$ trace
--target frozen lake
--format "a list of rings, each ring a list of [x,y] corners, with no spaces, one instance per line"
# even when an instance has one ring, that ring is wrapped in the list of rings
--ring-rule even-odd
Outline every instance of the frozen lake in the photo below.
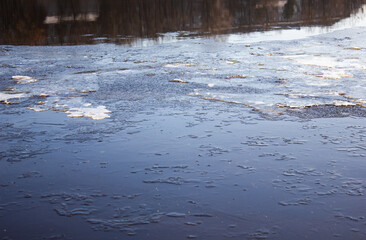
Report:
[[[29,1],[25,7],[18,0],[1,2],[0,70],[0,239],[172,239],[250,239],[366,239],[366,196],[366,124],[366,4],[362,1],[238,1],[96,1]]]

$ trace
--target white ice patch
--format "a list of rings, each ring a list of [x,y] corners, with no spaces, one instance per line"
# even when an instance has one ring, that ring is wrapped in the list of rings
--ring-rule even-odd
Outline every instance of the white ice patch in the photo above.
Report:
[[[341,68],[346,69],[350,69],[354,68],[359,69],[364,69],[364,64],[359,61],[361,60],[357,59],[337,58],[332,56],[320,55],[310,55],[305,54],[301,55],[289,56],[284,56],[284,58],[291,60],[297,63],[310,66],[314,66],[323,68],[327,68],[332,71],[336,70],[341,72]]]
[[[335,58],[327,56],[323,56],[305,55],[298,55],[296,56],[288,56],[284,58],[286,58],[294,61],[301,64],[313,66],[324,67],[333,68],[338,67],[342,67],[342,64],[335,59]]]
[[[0,101],[6,101],[10,99],[17,99],[21,98],[26,97],[26,95],[22,93],[17,94],[13,94],[1,93],[0,91]]]
[[[306,80],[305,82],[308,86],[323,87],[330,86],[333,85],[329,82],[325,80]]]
[[[164,67],[173,68],[179,67],[181,65],[175,64],[167,64],[165,65],[164,66]]]
[[[39,106],[35,106],[31,107],[27,107],[27,109],[32,110],[36,112],[41,112],[49,110],[48,108],[43,108]]]
[[[90,118],[94,120],[100,120],[111,117],[106,113],[110,113],[112,111],[107,110],[105,106],[99,106],[95,108],[90,107],[78,108],[71,108],[65,113],[71,118],[78,118],[85,117]]]
[[[353,101],[357,103],[359,105],[363,105],[361,106],[366,107],[366,100],[364,99],[354,99]]]
[[[27,76],[12,76],[12,79],[16,81],[19,84],[25,84],[37,82],[37,79]]]
[[[232,65],[238,63],[237,61],[226,60],[226,62],[227,64]]]
[[[324,71],[323,72],[321,76],[323,79],[339,79],[347,77],[353,77],[353,75],[351,74],[346,73],[343,69],[333,69]]]
[[[115,71],[115,73],[122,74],[129,74],[135,72],[132,70],[128,70],[130,69],[122,70],[123,69]]]
[[[340,101],[336,100],[335,102],[334,100],[334,105],[337,106],[356,106],[356,104],[354,103],[349,102],[345,101]]]
[[[185,67],[191,67],[196,66],[199,64],[197,63],[192,63],[194,64],[186,63],[174,63],[172,64],[167,64],[163,66],[166,67],[170,68]]]
[[[271,106],[274,104],[266,104],[265,102],[261,101],[248,101],[248,104],[253,105],[260,105]]]

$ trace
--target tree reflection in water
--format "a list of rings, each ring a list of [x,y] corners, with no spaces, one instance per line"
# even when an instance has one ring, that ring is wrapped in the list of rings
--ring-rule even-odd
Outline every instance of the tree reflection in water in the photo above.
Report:
[[[67,44],[91,44],[99,42],[130,43],[139,38],[157,38],[161,33],[174,32],[183,32],[195,35],[211,35],[235,32],[241,32],[245,33],[260,30],[268,30],[277,27],[283,28],[320,25],[327,26],[349,16],[363,5],[365,0],[227,0],[125,0],[121,1],[113,0],[1,0],[0,5],[0,44],[52,45]]]

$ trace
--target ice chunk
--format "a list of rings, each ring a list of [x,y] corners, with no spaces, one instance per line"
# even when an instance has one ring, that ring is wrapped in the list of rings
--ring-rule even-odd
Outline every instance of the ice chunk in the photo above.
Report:
[[[16,81],[19,84],[25,84],[37,82],[37,79],[27,76],[22,76],[16,75],[18,76],[12,76],[12,79]]]
[[[111,117],[106,113],[110,113],[112,111],[107,110],[105,106],[100,106],[93,108],[94,107],[75,108],[71,108],[65,113],[71,118],[78,118],[85,117],[90,118],[94,120],[100,120]]]
[[[287,58],[301,64],[313,66],[324,67],[328,67],[332,68],[341,66],[343,65],[339,62],[338,62],[336,58],[329,56],[324,56],[304,55],[298,55],[296,56],[290,56],[292,57],[287,56],[284,58]]]
[[[17,94],[13,94],[1,93],[0,91],[0,101],[6,101],[10,99],[13,99],[18,98],[18,99],[26,96],[26,95],[22,93]]]
[[[334,103],[335,106],[342,106],[346,107],[349,106],[347,107],[352,106],[356,106],[356,104],[354,103],[349,102],[345,101],[341,101],[335,100]]]

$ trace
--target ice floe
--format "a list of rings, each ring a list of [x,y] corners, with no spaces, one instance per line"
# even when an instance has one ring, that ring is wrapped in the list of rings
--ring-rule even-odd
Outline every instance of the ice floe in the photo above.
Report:
[[[335,106],[346,106],[344,107],[349,106],[347,107],[353,106],[357,106],[355,105],[357,104],[346,101],[339,101],[335,100],[334,103]]]
[[[323,71],[323,74],[319,77],[322,77],[324,79],[339,79],[347,77],[353,77],[353,75],[345,72],[343,69],[331,69],[333,70],[329,70]]]
[[[37,82],[37,79],[36,79],[32,77],[26,76],[22,76],[18,75],[16,76],[12,76],[12,79],[16,81],[19,84],[25,84]]]
[[[17,99],[22,98],[27,96],[23,93],[11,94],[5,93],[1,93],[0,91],[0,101],[6,101],[12,99]]]
[[[100,106],[96,107],[87,107],[75,108],[71,108],[65,113],[71,118],[78,118],[85,117],[90,118],[94,120],[100,120],[111,117],[107,114],[111,112],[112,111],[107,110],[105,106]]]

